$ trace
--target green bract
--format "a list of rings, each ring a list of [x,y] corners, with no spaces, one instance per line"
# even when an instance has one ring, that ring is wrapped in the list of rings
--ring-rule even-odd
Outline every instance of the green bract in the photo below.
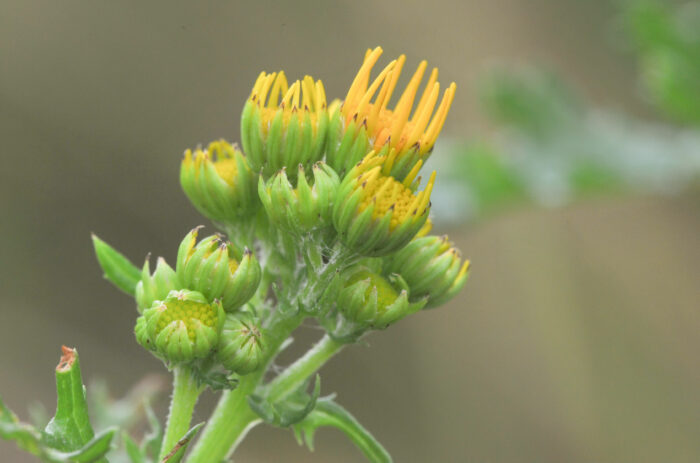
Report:
[[[182,241],[178,251],[176,271],[179,279],[186,288],[200,292],[210,301],[219,300],[227,312],[235,311],[251,298],[257,289],[261,278],[261,269],[252,252],[246,248],[242,251],[235,248],[232,244],[218,235],[209,236],[197,243],[198,228],[194,228]]]
[[[182,287],[175,271],[161,257],[157,259],[156,269],[152,275],[150,273],[150,264],[148,258],[143,265],[141,279],[137,284],[135,288],[135,297],[139,313],[142,313],[144,309],[151,307],[155,300],[162,300],[173,290],[181,289]]]

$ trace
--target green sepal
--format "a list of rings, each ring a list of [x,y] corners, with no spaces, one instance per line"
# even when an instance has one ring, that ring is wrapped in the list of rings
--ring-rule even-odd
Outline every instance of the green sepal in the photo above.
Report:
[[[303,384],[299,389],[283,398],[273,403],[268,400],[264,395],[252,394],[248,397],[248,402],[250,407],[263,421],[274,426],[281,427],[288,427],[300,422],[306,418],[316,405],[320,392],[320,376],[317,374],[315,378],[315,382],[313,390],[311,394],[306,393],[310,379]]]
[[[342,177],[372,149],[367,129],[366,122],[359,123],[354,119],[345,125],[339,105],[329,119],[327,132],[326,157],[327,161],[332,168]]]
[[[102,431],[96,435],[89,441],[79,449],[71,452],[63,452],[50,449],[46,449],[46,459],[51,462],[72,463],[106,463],[105,455],[112,449],[112,441],[114,436],[117,431],[116,427]]]
[[[348,437],[362,452],[371,463],[392,463],[392,458],[383,446],[346,410],[335,402],[332,397],[325,397],[318,400],[314,409],[300,422],[292,426],[299,445],[305,443],[310,450],[314,451],[314,436],[317,429],[321,427],[334,427],[345,433]]]
[[[204,425],[204,421],[194,426],[189,430],[185,434],[168,453],[161,461],[160,463],[167,463],[171,461],[177,461],[185,451],[202,426]]]
[[[93,244],[98,261],[104,273],[104,277],[121,290],[130,295],[134,296],[136,286],[141,278],[141,271],[135,266],[124,256],[94,234],[92,234],[92,238]]]

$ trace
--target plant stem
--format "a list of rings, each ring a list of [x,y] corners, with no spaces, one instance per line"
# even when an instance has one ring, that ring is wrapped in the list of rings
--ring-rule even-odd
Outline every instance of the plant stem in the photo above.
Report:
[[[163,441],[160,452],[159,460],[161,460],[172,450],[180,439],[186,434],[190,427],[191,420],[195,405],[202,390],[188,368],[184,367],[175,367],[174,374],[173,392],[168,419]],[[170,458],[169,463],[177,463],[182,457],[184,449]]]
[[[267,387],[267,396],[269,401],[273,402],[284,397],[288,394],[296,390],[308,378],[322,367],[330,358],[341,350],[344,344],[336,341],[327,334],[319,341],[302,357],[297,360],[271,382]]]
[[[266,366],[255,372],[242,377],[236,389],[224,392],[200,437],[187,459],[187,463],[204,463],[221,462],[230,456],[238,444],[249,430],[260,421],[258,417],[248,406],[248,396],[254,392],[264,376],[270,363],[276,356],[282,344],[304,319],[303,314],[290,318],[279,320],[271,326],[268,332],[269,340],[269,354]]]

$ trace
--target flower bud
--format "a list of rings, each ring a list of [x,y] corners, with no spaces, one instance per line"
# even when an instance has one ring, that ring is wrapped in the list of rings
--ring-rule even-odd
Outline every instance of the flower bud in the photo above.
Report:
[[[339,179],[336,173],[326,163],[318,162],[313,165],[313,184],[309,186],[303,166],[299,165],[295,189],[286,174],[286,169],[283,169],[266,181],[261,177],[259,181],[259,195],[270,220],[274,224],[290,232],[298,234],[306,233],[330,224],[332,206],[339,183]]]
[[[356,324],[377,329],[382,329],[411,313],[418,311],[425,305],[425,299],[413,303],[409,302],[407,287],[400,277],[393,275],[388,279],[378,274],[365,269],[360,269],[351,273],[339,295],[338,306],[345,317]]]
[[[218,359],[228,370],[241,375],[253,372],[263,365],[266,346],[265,338],[258,322],[252,314],[248,312],[242,311],[235,314],[228,314],[223,327],[218,352]]]
[[[470,263],[467,259],[463,264],[460,251],[448,240],[447,236],[425,236],[414,240],[387,260],[385,271],[400,274],[406,282],[410,288],[411,300],[428,297],[426,308],[432,308],[443,304],[459,292],[466,282]]]
[[[163,258],[158,258],[155,271],[151,276],[150,271],[150,264],[148,258],[143,265],[141,280],[137,284],[135,288],[135,297],[140,314],[146,309],[151,307],[156,300],[163,300],[171,291],[181,289],[182,287],[176,273],[166,262]]]
[[[388,254],[399,249],[408,243],[419,232],[427,221],[430,205],[430,196],[434,183],[435,173],[432,174],[424,191],[414,193],[412,187],[421,180],[415,178],[420,167],[421,162],[401,183],[384,170],[383,159],[371,152],[347,174],[339,186],[333,213],[333,223],[342,241],[360,255],[379,256]]]
[[[350,169],[369,151],[373,150],[380,156],[390,157],[387,168],[393,177],[403,180],[419,162],[424,163],[430,155],[436,140],[442,128],[453,100],[456,88],[454,82],[447,88],[439,105],[435,108],[440,94],[440,85],[437,81],[438,71],[434,67],[418,103],[414,105],[427,65],[426,61],[421,62],[393,109],[388,106],[399,79],[405,60],[404,55],[388,64],[370,84],[370,75],[383,50],[378,47],[373,50],[367,50],[364,61],[341,105],[333,108],[329,125],[327,157],[328,163],[342,175]]]
[[[271,74],[261,73],[256,81],[250,97],[244,107],[241,119],[241,134],[243,147],[253,171],[262,173],[265,179],[285,167],[295,167],[300,164],[307,168],[314,162],[323,158],[328,122],[325,93],[321,80],[314,82],[313,78],[307,76],[289,86],[284,73],[280,72]],[[297,174],[293,170],[290,175]]]
[[[232,312],[238,309],[253,296],[260,282],[261,276],[261,268],[251,251],[246,248],[242,251],[238,250],[229,242],[217,235],[208,236],[196,244],[198,228],[195,228],[184,238],[179,247],[177,259],[176,272],[184,287],[200,292],[210,301],[219,299],[226,312]]]
[[[218,140],[210,143],[205,151],[198,147],[195,151],[187,150],[181,164],[180,177],[181,186],[192,203],[201,214],[215,222],[231,224],[249,215],[258,203],[255,187],[257,174],[252,172],[244,155],[240,150],[223,140]]]
[[[206,357],[214,350],[218,343],[225,316],[222,306],[218,301],[210,304],[202,294],[194,291],[183,290],[171,292],[163,301],[155,301],[152,307],[144,310],[143,315],[138,318],[135,330],[137,341],[142,345],[166,361],[176,363],[185,362]]]

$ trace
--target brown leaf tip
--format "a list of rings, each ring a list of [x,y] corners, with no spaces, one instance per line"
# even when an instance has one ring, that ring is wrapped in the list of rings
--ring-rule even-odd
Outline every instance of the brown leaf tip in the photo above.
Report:
[[[70,369],[75,361],[77,356],[77,351],[64,345],[61,347],[62,355],[56,368],[56,371],[60,372],[64,372]]]

